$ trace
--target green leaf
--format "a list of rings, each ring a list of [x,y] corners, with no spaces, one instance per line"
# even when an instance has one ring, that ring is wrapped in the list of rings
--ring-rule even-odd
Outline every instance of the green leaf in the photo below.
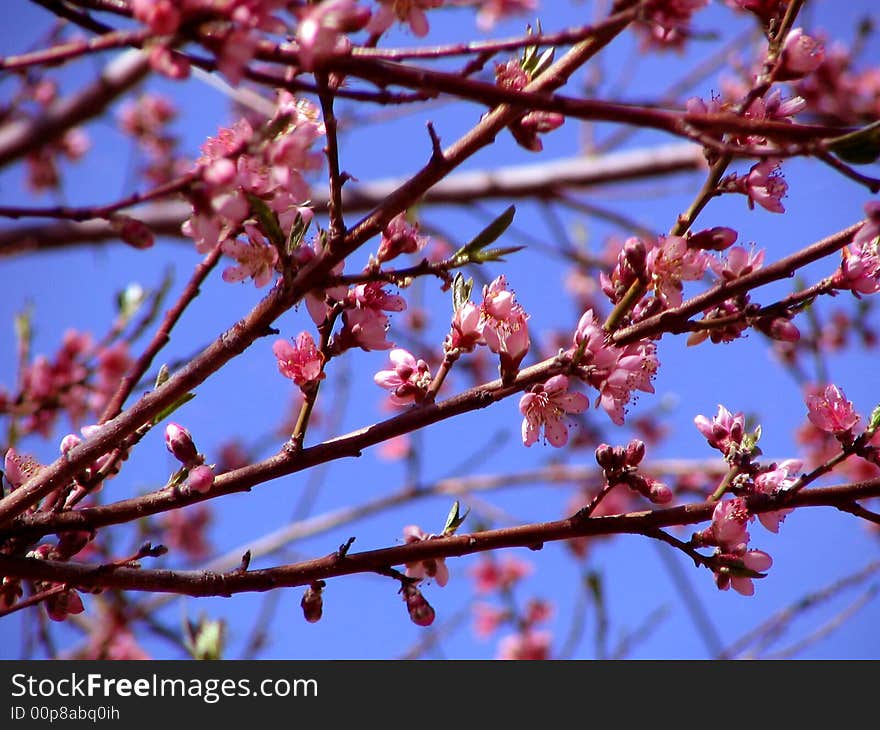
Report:
[[[515,213],[515,206],[510,206],[470,241],[453,254],[453,259],[462,259],[468,261],[473,260],[474,255],[494,242],[507,230],[513,221]]]
[[[168,417],[178,409],[195,397],[195,393],[187,392],[176,401],[161,411],[151,420],[153,427]]]
[[[873,433],[880,427],[880,405],[878,405],[872,412],[869,417],[868,430]]]
[[[860,129],[832,139],[827,142],[828,149],[835,153],[841,160],[856,165],[873,163],[880,158],[880,119]]]
[[[170,372],[167,364],[162,364],[157,375],[155,383],[154,389],[158,389],[160,387],[168,380],[170,376]]]
[[[448,514],[442,535],[445,536],[449,536],[454,535],[457,530],[466,519],[470,511],[468,508],[464,514],[465,515],[460,515],[460,503],[456,500],[453,504]]]
[[[137,312],[146,300],[146,293],[144,289],[140,284],[135,282],[130,284],[123,290],[118,293],[116,299],[117,308],[119,315],[124,322],[128,322]]]
[[[252,210],[259,222],[263,231],[269,238],[275,247],[281,251],[285,250],[287,240],[280,226],[277,216],[262,199],[251,193],[246,194]]]
[[[471,260],[478,263],[482,263],[494,261],[505,261],[504,256],[523,250],[525,246],[515,246],[502,248],[488,249],[475,253]]]
[[[456,272],[452,285],[453,301],[453,311],[456,312],[469,301],[473,286],[473,278],[469,278],[465,280],[461,272]]]
[[[286,252],[290,255],[300,244],[312,221],[305,221],[298,213],[287,237]]]
[[[184,644],[186,649],[195,660],[221,660],[225,641],[225,626],[223,621],[219,620],[200,618],[197,624],[187,620],[184,625]]]
[[[14,328],[15,336],[21,350],[26,352],[29,347],[33,335],[32,324],[33,306],[28,304],[23,310],[15,314],[14,319]]]

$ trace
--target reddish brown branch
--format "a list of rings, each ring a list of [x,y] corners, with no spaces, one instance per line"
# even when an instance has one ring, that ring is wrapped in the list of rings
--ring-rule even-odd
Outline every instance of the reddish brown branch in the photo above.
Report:
[[[341,558],[337,551],[323,558],[261,570],[219,573],[195,571],[153,570],[89,565],[0,556],[0,574],[12,577],[50,581],[88,589],[101,588],[173,593],[195,596],[230,596],[236,593],[271,590],[277,588],[307,585],[315,581],[359,573],[372,572],[386,573],[393,566],[433,559],[456,557],[504,548],[521,547],[537,550],[548,542],[588,536],[619,534],[655,534],[659,528],[699,523],[710,519],[715,504],[704,502],[665,509],[582,519],[574,518],[433,539],[381,549],[347,554]],[[880,478],[863,482],[801,491],[786,505],[791,507],[833,506],[880,495]],[[780,504],[765,495],[747,498],[750,513],[755,514],[778,509]]]

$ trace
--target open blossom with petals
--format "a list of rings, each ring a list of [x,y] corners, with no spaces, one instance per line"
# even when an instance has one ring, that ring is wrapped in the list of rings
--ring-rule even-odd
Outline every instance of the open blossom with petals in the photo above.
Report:
[[[404,213],[400,213],[391,220],[383,231],[379,248],[377,254],[377,260],[381,263],[391,260],[402,254],[410,254],[418,252],[426,246],[429,238],[419,235],[419,223],[409,224]]]
[[[370,11],[358,5],[356,0],[329,0],[308,8],[300,19],[296,35],[301,66],[305,70],[312,69],[316,61],[326,58],[347,53],[350,48],[350,43],[344,34],[357,31],[364,27],[370,18]]]
[[[775,469],[758,475],[755,479],[756,492],[773,495],[788,489],[795,483],[803,464],[800,460],[789,459],[780,463]],[[785,517],[793,511],[792,509],[782,509],[769,512],[764,512],[757,515],[758,519],[765,528],[774,533],[778,533],[780,524],[784,521]]]
[[[406,349],[392,349],[389,355],[392,363],[392,369],[377,372],[374,377],[376,384],[391,391],[391,401],[396,405],[404,405],[414,402],[418,403],[422,401],[432,381],[432,377],[427,363],[422,360],[418,360]]]
[[[568,428],[563,419],[568,414],[584,412],[588,407],[589,403],[586,397],[579,393],[568,393],[569,378],[563,375],[556,375],[548,380],[545,384],[536,386],[529,392],[523,395],[519,404],[519,408],[524,417],[522,425],[522,438],[525,446],[530,446],[537,441],[542,427],[546,441],[556,447],[563,447],[568,441]]]
[[[502,376],[514,375],[529,349],[530,341],[527,322],[528,316],[520,304],[516,301],[514,293],[507,289],[507,281],[505,275],[501,275],[483,288],[483,301],[481,307],[481,329],[484,340],[491,350],[500,355]]]
[[[370,308],[360,309],[347,309],[343,314],[343,328],[339,335],[340,346],[344,349],[356,346],[366,351],[391,349],[395,345],[386,338],[389,325],[388,317],[378,310]]]
[[[656,294],[666,307],[674,307],[682,303],[682,281],[690,281],[699,280],[703,275],[709,263],[710,258],[705,251],[689,247],[686,239],[678,236],[666,236],[660,238],[657,243],[647,254],[647,268],[652,278]]]
[[[715,579],[717,587],[721,590],[727,590],[731,587],[743,596],[754,596],[755,589],[752,577],[739,573],[739,564],[751,571],[762,572],[768,570],[772,565],[772,559],[766,552],[752,549],[740,553],[728,554],[724,553],[717,556],[717,560],[722,563],[728,563],[715,572]]]
[[[731,414],[724,406],[719,404],[718,413],[711,421],[703,415],[699,415],[693,419],[697,428],[706,438],[710,446],[719,450],[726,455],[732,445],[740,445],[744,433],[745,419],[743,413]]]
[[[764,260],[765,250],[746,249],[740,246],[734,246],[728,250],[724,259],[720,260],[712,258],[709,262],[709,266],[716,275],[721,279],[728,281],[747,275],[761,268]]]
[[[14,447],[10,447],[6,452],[4,459],[4,471],[5,477],[13,489],[18,488],[32,477],[35,476],[42,467],[34,458],[28,455],[18,453]]]
[[[437,558],[406,564],[406,575],[411,578],[420,579],[431,578],[435,580],[438,585],[442,587],[447,584],[449,577],[448,569],[443,558]],[[417,525],[409,525],[404,528],[403,532],[406,545],[431,539],[434,535],[423,532]]]
[[[176,3],[171,0],[132,0],[131,9],[135,18],[149,26],[152,31],[159,35],[169,35],[174,33],[180,25],[181,16],[179,9],[175,7]]]
[[[702,546],[709,545],[714,545],[729,553],[740,553],[746,549],[750,537],[746,527],[752,518],[748,510],[745,500],[740,497],[718,502],[713,512],[711,526],[693,535],[692,540],[695,544]]]
[[[324,375],[322,369],[324,358],[318,349],[311,335],[307,332],[301,332],[297,337],[293,345],[285,339],[279,339],[273,345],[273,351],[278,361],[279,370],[284,376],[293,380],[296,385],[302,387],[322,379]]]
[[[824,45],[816,39],[804,33],[803,28],[795,28],[789,32],[783,44],[782,53],[782,64],[777,74],[778,80],[791,80],[800,78],[816,70],[822,63],[824,59]]]
[[[273,278],[279,257],[277,249],[267,241],[258,228],[251,224],[246,224],[245,228],[248,240],[247,244],[237,239],[228,239],[223,242],[222,249],[224,253],[237,260],[238,264],[227,268],[223,271],[222,278],[228,282],[239,282],[248,277],[252,278],[256,287],[262,287],[269,283]]]
[[[808,418],[816,427],[826,432],[836,434],[843,434],[850,431],[861,418],[855,410],[852,402],[846,399],[845,395],[839,387],[833,384],[827,386],[820,395],[809,394],[804,398],[808,409]]]
[[[855,234],[852,244],[844,249],[841,269],[835,280],[837,286],[850,289],[857,294],[871,294],[880,291],[880,201],[871,201],[864,206],[868,220]]]
[[[788,186],[783,177],[780,168],[780,162],[775,159],[766,159],[752,167],[748,175],[740,179],[742,190],[749,198],[749,207],[753,209],[755,202],[770,212],[784,213],[784,207],[780,200],[787,195]]]
[[[406,302],[401,296],[390,294],[385,291],[381,282],[371,282],[355,286],[348,294],[349,301],[357,307],[393,312],[399,312],[406,310]]]
[[[372,17],[366,29],[371,33],[380,34],[386,31],[395,20],[407,23],[412,31],[416,36],[423,37],[428,33],[429,25],[424,10],[443,6],[444,0],[378,0],[381,4],[379,9]]]

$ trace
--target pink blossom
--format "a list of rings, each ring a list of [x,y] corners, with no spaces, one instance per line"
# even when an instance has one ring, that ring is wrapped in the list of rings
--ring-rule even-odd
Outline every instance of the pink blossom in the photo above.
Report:
[[[724,406],[719,404],[718,413],[711,421],[701,414],[694,418],[695,425],[708,441],[709,445],[727,455],[732,445],[740,445],[744,432],[745,421],[743,413],[731,414]]]
[[[448,569],[443,558],[435,558],[406,564],[406,575],[411,578],[422,580],[428,578],[433,578],[440,587],[446,586],[449,578]],[[434,535],[423,532],[417,525],[408,525],[403,530],[405,544],[411,544],[432,539]]]
[[[374,382],[378,385],[391,391],[391,402],[397,405],[404,405],[415,402],[420,403],[423,399],[432,381],[432,377],[427,363],[423,360],[417,360],[406,349],[392,349],[389,355],[392,363],[392,369],[379,371],[374,376]]]
[[[188,59],[181,54],[176,52],[164,44],[157,44],[152,46],[149,53],[149,63],[153,70],[173,80],[180,80],[188,78],[190,71],[190,64]]]
[[[780,168],[780,162],[775,159],[767,159],[754,165],[746,177],[741,179],[742,191],[749,197],[749,207],[753,208],[755,202],[770,212],[782,213],[785,209],[780,200],[786,195],[788,186],[783,177]]]
[[[356,0],[329,0],[306,9],[300,19],[296,34],[301,65],[304,70],[311,70],[317,62],[326,58],[347,53],[350,48],[350,43],[344,34],[360,30],[369,21],[370,11],[359,6]]]
[[[809,394],[804,398],[808,409],[808,418],[816,427],[826,432],[834,434],[844,434],[850,431],[861,418],[855,410],[852,402],[847,400],[842,390],[833,384],[827,386],[821,395]]]
[[[528,316],[523,308],[516,300],[514,293],[508,290],[505,276],[501,275],[484,288],[481,309],[481,330],[484,339],[489,348],[500,356],[502,376],[514,375],[529,349],[530,341],[527,322]]]
[[[301,332],[297,337],[293,346],[285,339],[276,340],[273,346],[273,351],[278,361],[279,371],[286,377],[290,378],[300,388],[316,382],[324,377],[322,368],[324,360],[323,356],[317,348],[312,336],[307,332]]]
[[[382,263],[391,260],[404,253],[409,254],[415,253],[423,249],[427,245],[429,238],[419,235],[419,223],[409,224],[404,213],[400,213],[389,222],[383,231],[379,248],[377,254],[377,262]]]
[[[48,617],[54,621],[64,621],[70,615],[76,615],[84,612],[84,606],[80,595],[74,589],[68,589],[51,596],[45,601]]]
[[[568,429],[563,419],[566,414],[581,413],[588,408],[589,403],[586,397],[579,393],[568,393],[569,378],[564,375],[556,375],[548,380],[545,384],[534,386],[532,390],[521,397],[519,408],[524,417],[522,424],[522,438],[525,446],[530,446],[537,441],[542,427],[545,439],[554,447],[563,447],[568,441]]]
[[[204,558],[210,554],[212,550],[207,534],[212,518],[211,508],[205,503],[200,503],[185,508],[170,510],[165,513],[162,519],[163,534],[162,538],[169,548],[181,551],[188,557],[195,560]]]
[[[662,236],[647,254],[647,270],[651,276],[656,295],[666,307],[680,306],[682,299],[682,281],[690,281],[699,280],[703,275],[711,259],[705,251],[689,247],[686,239],[678,236]]]
[[[803,464],[800,460],[789,459],[780,463],[775,469],[758,475],[755,479],[755,486],[758,493],[773,495],[791,488],[795,483]],[[778,533],[780,524],[784,521],[786,516],[791,513],[794,509],[781,509],[770,512],[764,512],[757,515],[758,519],[765,528],[774,533]]]
[[[175,33],[180,24],[181,16],[179,11],[172,0],[132,0],[131,9],[135,18],[149,26],[153,32],[159,35],[169,35]]]
[[[455,312],[452,320],[451,329],[444,343],[444,349],[448,352],[454,350],[461,352],[470,352],[483,341],[482,331],[480,326],[481,320],[481,310],[473,302],[469,301],[461,305]]]
[[[695,542],[705,545],[717,545],[727,552],[741,552],[747,547],[750,537],[746,528],[751,518],[745,500],[740,497],[718,502],[713,512],[712,522],[709,528],[695,535]]]
[[[724,259],[720,260],[712,258],[709,261],[709,265],[713,272],[721,279],[728,281],[747,275],[761,268],[765,257],[765,250],[746,249],[740,246],[735,246],[728,250]]]
[[[527,630],[520,633],[506,636],[500,640],[498,650],[498,659],[505,660],[545,660],[549,658],[549,653],[553,635],[548,632]]]
[[[816,70],[822,63],[824,59],[824,45],[819,41],[805,34],[802,28],[796,28],[788,32],[782,50],[782,66],[776,77],[780,80],[790,80],[800,78]]]
[[[715,572],[715,578],[717,587],[722,590],[727,590],[731,587],[743,596],[753,596],[755,591],[753,579],[746,575],[737,574],[739,568],[738,563],[748,570],[752,571],[761,572],[768,570],[772,565],[772,559],[766,552],[759,550],[749,550],[741,553],[729,554],[722,554],[716,557],[720,562],[728,564],[719,571]]]
[[[6,452],[4,459],[4,474],[12,489],[16,489],[38,473],[42,466],[31,456],[18,453],[14,447],[10,447]]]
[[[842,288],[849,288],[856,294],[871,294],[880,291],[880,201],[872,201],[864,205],[868,220],[857,232],[850,247],[844,248],[840,272],[835,280],[835,284]]]
[[[479,602],[474,604],[474,632],[478,638],[484,639],[492,635],[497,629],[509,616],[509,612],[503,609],[499,608],[487,603]]]
[[[424,10],[443,6],[444,0],[378,0],[381,4],[379,9],[372,17],[366,29],[373,34],[380,34],[385,32],[395,20],[408,23],[409,27],[416,36],[423,37],[428,33],[429,25]]]
[[[225,254],[237,260],[238,265],[228,267],[223,271],[222,278],[228,282],[239,282],[248,277],[252,278],[256,287],[262,287],[269,283],[273,278],[279,258],[278,252],[274,245],[268,242],[260,230],[254,224],[246,224],[245,229],[248,241],[245,243],[237,239],[228,239],[224,241],[221,248]]]
[[[404,311],[406,307],[406,301],[398,295],[392,295],[385,291],[381,282],[371,282],[358,285],[349,292],[348,298],[350,303],[359,308],[396,312]]]
[[[380,310],[369,308],[347,309],[343,314],[343,328],[339,336],[340,346],[344,349],[356,346],[366,351],[391,349],[395,345],[386,338],[389,325],[388,318]]]
[[[468,4],[478,5],[480,8],[476,16],[477,26],[481,31],[490,31],[498,21],[507,19],[515,14],[523,14],[537,9],[537,0],[479,0],[475,2],[468,0]]]
[[[475,581],[475,589],[477,593],[482,594],[508,590],[532,572],[532,565],[513,556],[505,555],[502,559],[487,557],[480,559],[476,565],[471,568],[469,572]]]
[[[530,81],[530,76],[522,67],[518,59],[512,59],[503,64],[499,63],[495,63],[495,83],[501,88],[513,91],[520,91],[524,89]]]
[[[642,49],[651,47],[677,49],[682,47],[689,36],[691,17],[695,12],[708,4],[708,0],[649,0],[643,7],[640,14],[641,22],[636,26],[642,37]]]

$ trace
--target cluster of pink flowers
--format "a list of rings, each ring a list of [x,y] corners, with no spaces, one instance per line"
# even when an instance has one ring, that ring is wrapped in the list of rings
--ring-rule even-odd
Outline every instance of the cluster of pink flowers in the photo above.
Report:
[[[177,138],[168,131],[168,126],[177,115],[173,104],[167,97],[153,93],[143,93],[134,100],[126,102],[121,108],[118,117],[119,127],[135,141],[147,160],[143,170],[144,175],[152,184],[157,185],[167,182],[177,175],[183,173],[183,162],[176,153]]]
[[[204,20],[209,14],[224,22],[214,24],[203,30],[216,57],[218,67],[231,83],[236,84],[241,80],[247,63],[252,59],[259,39],[257,31],[284,34],[287,29],[286,24],[272,14],[287,7],[287,0],[226,0],[220,4],[213,0],[132,0],[131,9],[135,18],[149,27],[159,38],[152,44],[150,59],[154,69],[172,78],[185,78],[190,70],[186,58],[172,50],[168,42],[187,19],[197,17]]]
[[[24,433],[35,432],[48,436],[59,412],[63,410],[75,424],[79,422],[89,413],[100,414],[132,363],[127,344],[121,340],[112,345],[96,349],[90,335],[70,329],[64,333],[61,346],[53,359],[41,354],[37,356],[22,370],[20,401],[28,405],[29,415],[20,423]]]
[[[530,346],[529,332],[527,323],[528,315],[520,304],[516,300],[515,294],[507,288],[507,281],[505,275],[500,275],[483,289],[483,301],[480,308],[480,318],[479,327],[484,341],[491,351],[499,355],[502,378],[514,377]]]
[[[651,381],[659,366],[654,343],[646,340],[619,347],[607,342],[605,333],[591,309],[587,310],[580,319],[574,337],[574,347],[570,354],[582,349],[583,353],[579,363],[585,370],[584,380],[599,391],[596,407],[601,406],[616,425],[623,425],[626,409],[634,391],[655,392]]]
[[[239,264],[226,270],[224,277],[230,281],[239,281],[247,277],[252,277],[258,287],[269,282],[278,262],[278,250],[266,239],[268,232],[260,229],[258,221],[243,225],[252,213],[249,195],[264,200],[285,234],[298,221],[310,222],[312,210],[304,205],[310,193],[302,172],[317,169],[321,163],[321,155],[310,148],[324,132],[315,107],[308,102],[296,99],[286,92],[281,91],[275,116],[269,125],[283,123],[284,127],[273,139],[261,140],[247,120],[243,118],[204,144],[197,165],[205,188],[194,199],[194,213],[183,225],[183,232],[193,238],[200,253],[206,253],[222,242],[224,252],[236,259]],[[247,243],[234,240],[244,225],[247,235]]]
[[[733,414],[723,406],[719,404],[718,413],[711,421],[703,415],[699,415],[694,418],[694,422],[699,431],[707,440],[710,446],[717,449],[726,456],[731,452],[731,448],[739,447],[745,433],[745,418],[742,412]]]

